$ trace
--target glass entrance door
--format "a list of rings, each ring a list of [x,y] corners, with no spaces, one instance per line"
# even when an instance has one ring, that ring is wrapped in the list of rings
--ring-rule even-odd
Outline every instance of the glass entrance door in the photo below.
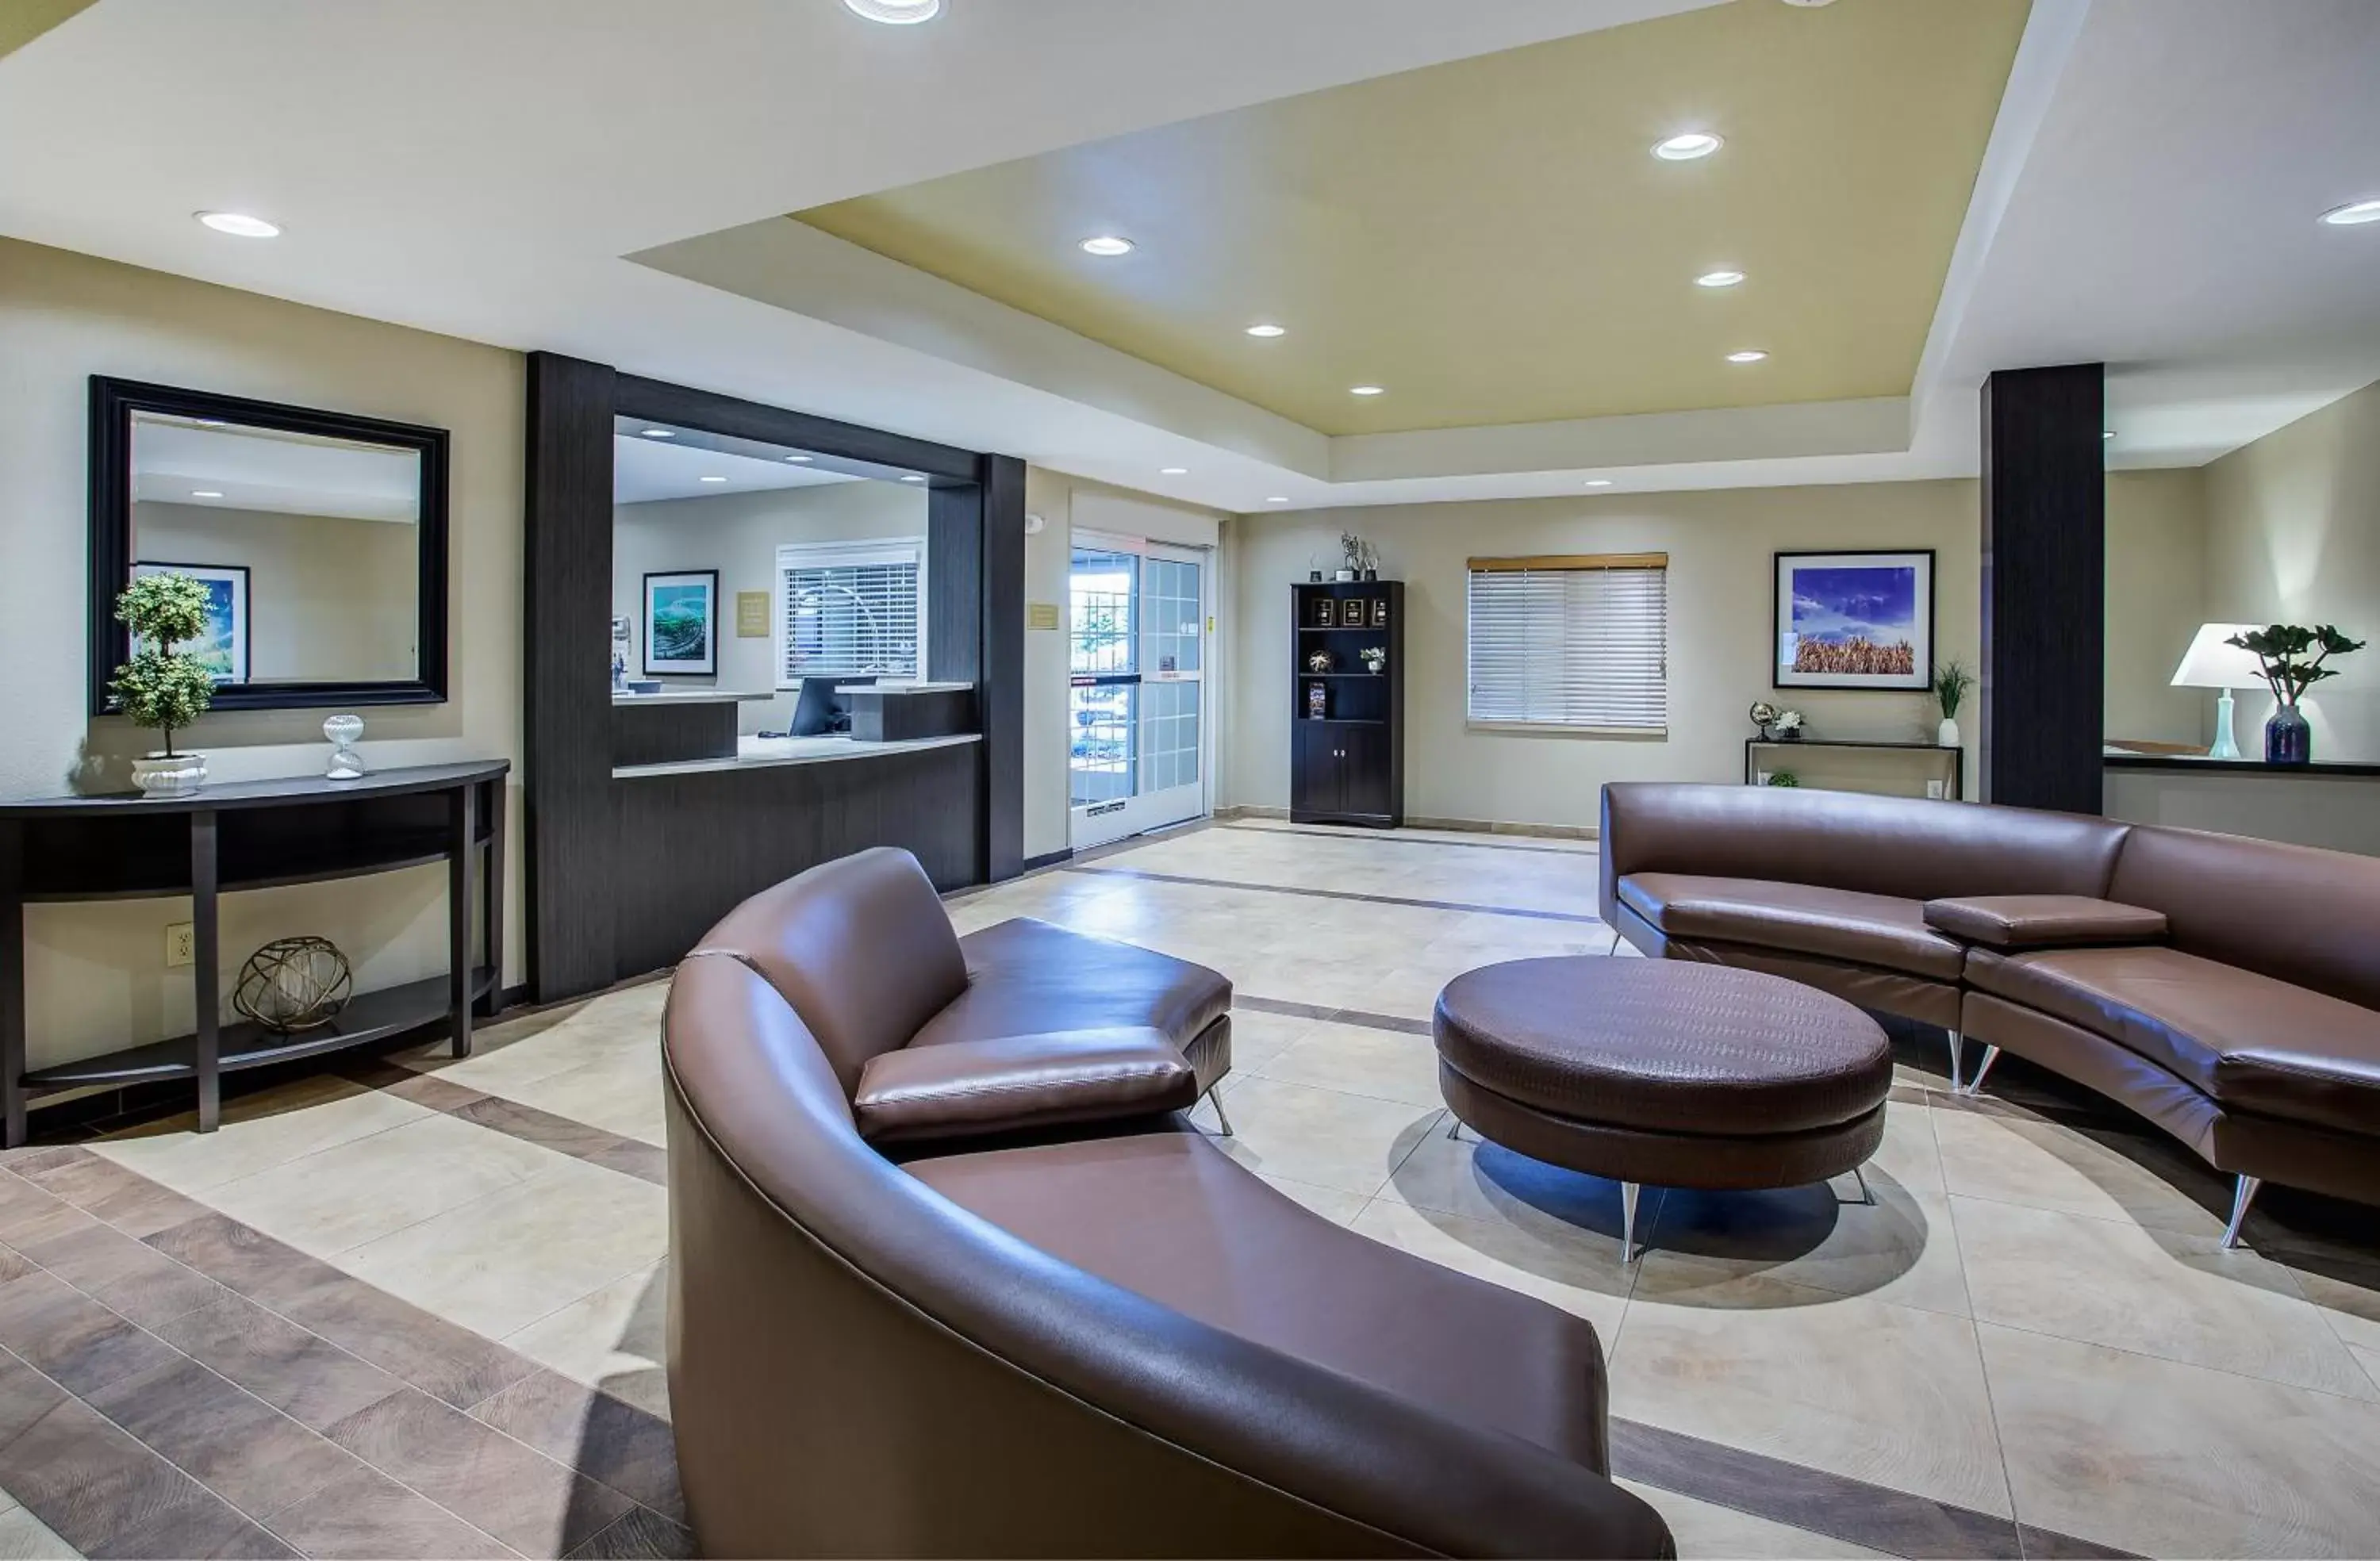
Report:
[[[1207,732],[1203,701],[1208,622],[1208,551],[1078,531],[1073,540],[1070,588],[1070,779],[1073,846],[1077,850],[1199,817],[1206,811]]]

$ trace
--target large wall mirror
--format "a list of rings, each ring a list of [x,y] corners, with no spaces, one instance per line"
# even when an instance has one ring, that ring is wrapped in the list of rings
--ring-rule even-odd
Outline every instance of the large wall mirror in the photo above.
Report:
[[[207,632],[196,647],[216,677],[214,708],[250,709],[435,702],[446,698],[446,542],[447,437],[446,430],[94,376],[91,381],[91,710],[109,711],[108,682],[130,651],[127,632],[115,616],[115,599],[132,577],[166,571],[188,575],[206,586],[212,602]]]

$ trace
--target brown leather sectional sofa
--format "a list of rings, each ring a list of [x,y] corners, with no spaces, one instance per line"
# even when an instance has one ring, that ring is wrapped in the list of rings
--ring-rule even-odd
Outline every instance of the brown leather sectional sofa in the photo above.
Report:
[[[2138,1110],[2238,1180],[2226,1243],[2231,1245],[2264,1179],[2380,1203],[2380,859],[2231,837],[2010,807],[1731,785],[1614,783],[1602,793],[1601,902],[1604,918],[1645,954],[1765,969],[1948,1031],[1954,1088],[1961,1083],[1961,1035],[1987,1043],[1969,1087],[1977,1087],[2005,1048]]]
[[[1668,1555],[1671,1540],[1653,1509],[1607,1479],[1605,1376],[1597,1337],[1585,1320],[1357,1236],[1280,1194],[1184,1121],[1179,1112],[1228,1060],[1230,987],[1212,971],[1031,921],[1010,922],[959,939],[913,858],[880,849],[824,865],[746,902],[675,973],[664,1021],[672,1222],[668,1372],[683,1485],[702,1554],[722,1555]]]

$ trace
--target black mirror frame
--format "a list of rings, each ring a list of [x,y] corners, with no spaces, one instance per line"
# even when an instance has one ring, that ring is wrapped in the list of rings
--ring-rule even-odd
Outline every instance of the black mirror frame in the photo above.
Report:
[[[90,714],[115,714],[108,681],[129,655],[129,632],[115,617],[115,598],[129,582],[132,565],[131,489],[132,416],[146,411],[406,448],[419,454],[417,674],[413,679],[338,683],[262,682],[217,685],[212,707],[215,710],[298,708],[441,703],[448,698],[448,534],[449,433],[444,430],[96,375],[90,380],[90,599],[88,611]]]

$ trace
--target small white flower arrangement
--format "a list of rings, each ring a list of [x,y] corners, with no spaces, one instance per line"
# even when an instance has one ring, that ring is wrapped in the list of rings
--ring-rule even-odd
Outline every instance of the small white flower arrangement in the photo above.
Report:
[[[1788,741],[1796,740],[1801,736],[1805,720],[1800,712],[1789,708],[1779,711],[1773,723],[1775,732],[1779,739]]]

